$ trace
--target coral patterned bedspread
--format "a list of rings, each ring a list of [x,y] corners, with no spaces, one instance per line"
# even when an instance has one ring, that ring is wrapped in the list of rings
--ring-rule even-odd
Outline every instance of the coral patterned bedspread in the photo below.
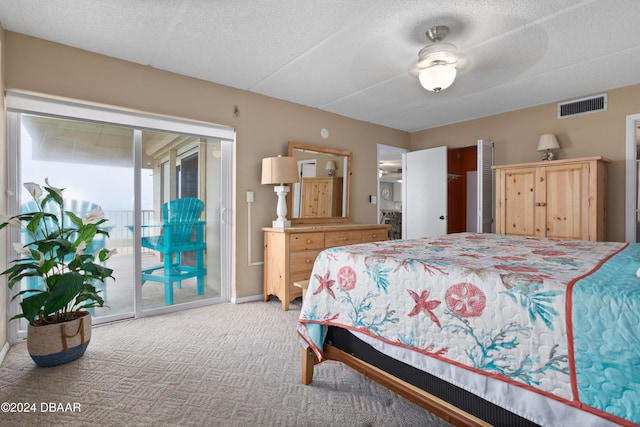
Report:
[[[608,242],[568,241],[489,234],[459,233],[432,239],[396,240],[332,248],[321,252],[316,260],[299,320],[298,331],[305,345],[310,346],[321,361],[323,337],[329,324],[367,334],[389,344],[403,347],[526,388],[623,424],[640,425],[640,279],[635,276],[640,264],[640,245]]]

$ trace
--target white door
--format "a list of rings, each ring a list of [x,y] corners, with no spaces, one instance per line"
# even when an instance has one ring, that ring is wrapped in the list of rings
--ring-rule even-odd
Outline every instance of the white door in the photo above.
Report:
[[[435,237],[447,234],[447,146],[410,152],[403,155],[403,239],[427,237]]]
[[[316,159],[310,159],[308,160],[302,160],[298,161],[298,173],[300,177],[300,181],[293,184],[293,188],[292,192],[293,196],[293,211],[291,214],[291,218],[299,218],[301,215],[301,208],[302,178],[309,177],[316,177]],[[347,170],[346,168],[342,170]]]
[[[488,141],[480,139],[477,143],[477,228],[477,232],[490,233],[493,231],[494,200],[493,195],[494,181],[492,168],[494,161],[494,146],[493,141]],[[469,205],[468,209],[472,209]]]
[[[640,242],[640,164],[637,163],[639,153],[638,148],[640,143],[637,130],[640,125],[640,113],[626,116],[626,152],[625,161],[626,165],[625,204],[625,242]]]

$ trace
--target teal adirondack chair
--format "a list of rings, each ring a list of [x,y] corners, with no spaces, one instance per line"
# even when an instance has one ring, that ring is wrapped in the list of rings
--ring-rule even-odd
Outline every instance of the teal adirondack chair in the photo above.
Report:
[[[163,255],[163,263],[142,270],[142,284],[149,280],[164,283],[164,290],[165,304],[170,305],[174,303],[173,292],[174,283],[181,289],[181,281],[191,277],[196,277],[196,289],[198,295],[204,295],[204,278],[207,272],[204,263],[204,254],[206,247],[204,236],[205,221],[201,221],[200,217],[204,207],[204,202],[196,198],[181,198],[162,204],[162,224],[143,226],[147,230],[157,230],[159,234],[155,235],[142,237],[142,246],[159,252]],[[195,266],[186,265],[181,255],[188,251],[195,251]],[[154,274],[157,270],[161,274]]]

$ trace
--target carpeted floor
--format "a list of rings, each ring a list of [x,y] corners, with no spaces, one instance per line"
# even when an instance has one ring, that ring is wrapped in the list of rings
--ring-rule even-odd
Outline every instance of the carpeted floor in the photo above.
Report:
[[[284,313],[278,300],[267,303],[258,302],[235,305],[228,303],[175,313],[94,327],[91,342],[83,357],[66,365],[49,368],[37,368],[31,360],[24,343],[12,347],[0,368],[0,402],[15,402],[13,409],[21,409],[25,404],[36,412],[24,413],[5,412],[7,406],[2,403],[0,421],[3,426],[29,426],[33,425],[62,426],[98,425],[115,426],[450,426],[445,422],[338,362],[324,362],[316,367],[313,384],[307,387],[301,384],[300,346],[295,331],[299,306]]]

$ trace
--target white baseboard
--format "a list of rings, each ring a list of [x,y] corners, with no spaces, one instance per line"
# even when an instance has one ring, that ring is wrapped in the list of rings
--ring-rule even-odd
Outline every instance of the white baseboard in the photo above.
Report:
[[[259,294],[261,295],[256,295],[247,297],[237,298],[231,298],[230,302],[237,304],[250,302],[259,301],[263,300],[264,296],[265,295]]]
[[[2,364],[10,348],[9,342],[7,340],[4,345],[0,351],[0,364]]]

